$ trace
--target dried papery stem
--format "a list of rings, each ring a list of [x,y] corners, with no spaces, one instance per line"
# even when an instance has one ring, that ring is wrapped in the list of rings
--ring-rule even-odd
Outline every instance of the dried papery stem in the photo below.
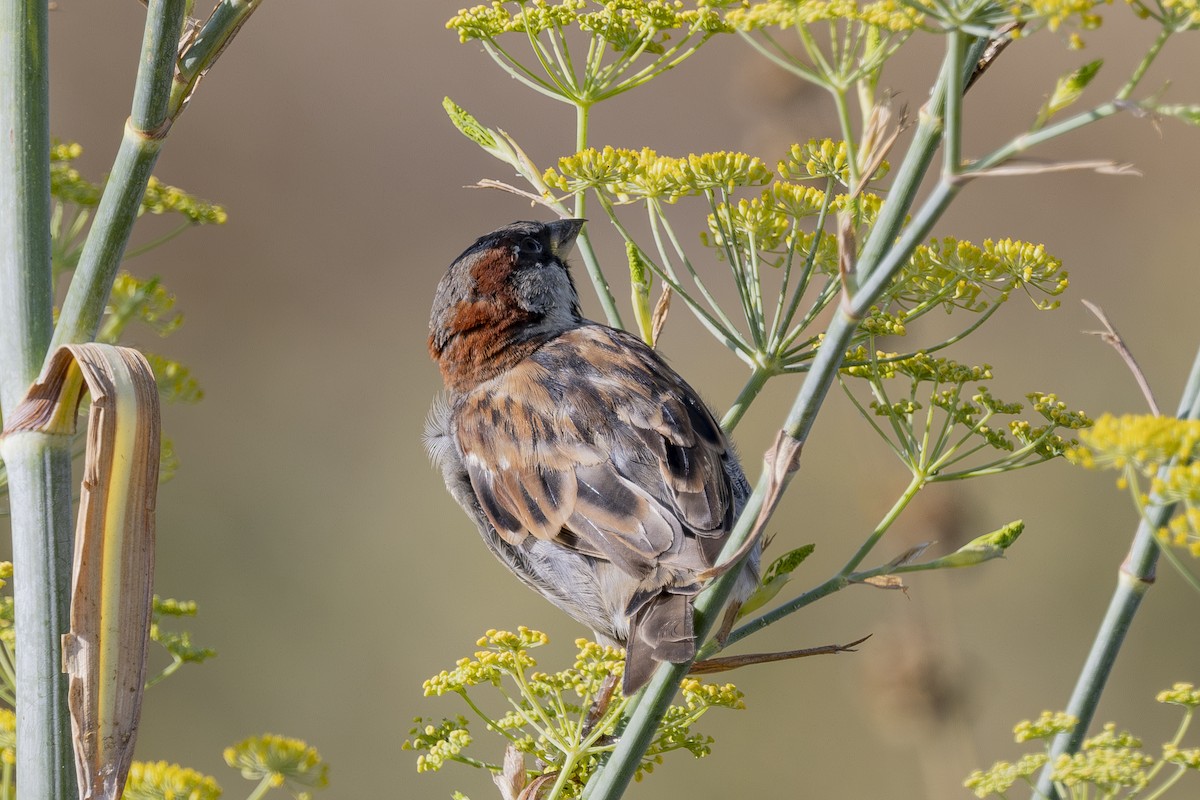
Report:
[[[78,406],[86,388],[91,397],[84,471],[75,544],[69,632],[62,637],[62,668],[68,675],[74,749],[80,800],[118,800],[132,760],[145,679],[152,597],[154,550],[154,513],[158,479],[160,430],[157,387],[149,364],[135,350],[103,344],[66,345],[55,352],[45,373],[30,389],[7,423],[4,438],[41,435],[69,441],[74,434]]]

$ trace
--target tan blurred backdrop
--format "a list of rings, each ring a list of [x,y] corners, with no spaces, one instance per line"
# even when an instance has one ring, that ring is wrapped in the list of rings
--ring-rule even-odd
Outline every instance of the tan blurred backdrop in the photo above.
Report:
[[[451,128],[439,106],[444,94],[517,138],[543,167],[571,149],[571,110],[523,90],[443,27],[455,3],[282,1],[265,3],[215,68],[172,133],[156,170],[160,178],[227,205],[231,221],[224,228],[193,231],[128,266],[139,275],[161,274],[188,320],[170,340],[137,342],[189,364],[208,392],[203,404],[165,411],[182,467],[160,493],[158,592],[200,602],[194,634],[221,655],[149,692],[138,757],[177,761],[216,776],[233,799],[249,789],[220,759],[224,745],[264,730],[306,738],[333,764],[327,798],[496,796],[486,777],[464,767],[418,776],[412,754],[399,750],[414,715],[457,715],[456,699],[424,700],[420,681],[468,653],[483,629],[527,624],[555,637],[545,663],[566,659],[580,628],[517,583],[488,555],[422,453],[419,432],[439,379],[424,350],[432,290],[448,262],[480,233],[535,212],[516,197],[461,188],[479,178],[510,176]],[[806,647],[875,635],[858,654],[756,668],[735,676],[750,709],[710,714],[701,727],[718,739],[710,759],[676,755],[631,797],[966,798],[960,782],[969,770],[1018,753],[1008,735],[1013,722],[1064,703],[1107,600],[1135,520],[1111,479],[1058,464],[928,494],[878,551],[883,559],[924,537],[972,536],[1024,517],[1028,530],[1007,560],[960,573],[914,577],[909,596],[864,589],[842,593],[777,626],[757,647]],[[1103,304],[1139,356],[1165,407],[1174,407],[1199,336],[1195,250],[1200,134],[1183,126],[1124,117],[1104,123],[1038,153],[1134,162],[1145,178],[1081,174],[992,180],[970,186],[937,231],[977,239],[1008,236],[1043,242],[1066,262],[1073,283],[1060,311],[1040,314],[1019,297],[958,356],[995,364],[1001,397],[1048,390],[1089,411],[1143,409],[1130,379],[1110,350],[1080,331],[1094,327],[1078,298]],[[645,89],[601,106],[594,116],[594,143],[657,148],[664,153],[742,148],[774,162],[789,142],[833,133],[829,104],[729,37]],[[817,583],[840,565],[903,487],[907,475],[835,392],[824,410],[794,489],[771,527],[782,547],[818,544],[797,585]],[[51,20],[53,132],[84,144],[83,170],[97,178],[110,164],[128,110],[144,11],[134,0],[60,0]],[[1176,721],[1152,696],[1174,680],[1200,680],[1193,624],[1197,600],[1167,568],[1137,619],[1101,711],[1159,743]],[[978,154],[1028,123],[1054,78],[1095,55],[1067,52],[1064,37],[1051,34],[1011,48],[969,97],[966,154]],[[716,407],[728,406],[743,378],[740,364],[700,333],[679,304],[661,348]],[[1109,59],[1096,96],[1113,89],[1154,34],[1116,7],[1103,31],[1087,37]],[[799,383],[779,378],[737,432],[751,473]],[[911,110],[922,103],[941,44],[927,36],[884,79]],[[1175,101],[1200,98],[1186,37],[1154,67],[1144,92],[1176,77]],[[620,287],[623,253],[601,230],[601,254]]]

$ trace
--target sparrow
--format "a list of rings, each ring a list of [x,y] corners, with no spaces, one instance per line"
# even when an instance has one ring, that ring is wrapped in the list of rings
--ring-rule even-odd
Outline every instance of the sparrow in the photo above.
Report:
[[[694,658],[693,599],[703,587],[750,492],[742,467],[718,422],[693,389],[651,348],[629,333],[585,319],[566,259],[585,220],[566,219],[553,222],[518,221],[482,236],[453,261],[437,288],[430,317],[428,349],[440,370],[446,392],[434,403],[425,431],[426,448],[455,500],[463,507],[491,552],[527,585],[595,633],[599,641],[626,648],[622,687],[627,697],[645,685],[659,662],[687,663]],[[733,595],[744,600],[758,583],[759,546],[748,554]]]

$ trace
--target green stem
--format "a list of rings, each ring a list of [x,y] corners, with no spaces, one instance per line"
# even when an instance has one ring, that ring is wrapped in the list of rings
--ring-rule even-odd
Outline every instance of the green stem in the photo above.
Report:
[[[466,691],[463,690],[458,692],[459,695],[474,713],[491,729],[499,733],[513,743],[517,742],[516,737],[498,725],[471,699]]]
[[[958,30],[952,28],[947,34],[947,49],[954,56],[953,63],[948,59],[948,67],[944,72],[946,91],[943,142],[944,162],[943,171],[946,176],[956,175],[960,170],[962,163],[961,145],[962,125],[963,77],[959,59],[964,50],[963,44],[966,37]]]
[[[859,254],[858,271],[861,279],[865,279],[870,266],[878,262],[883,252],[892,246],[916,198],[919,187],[928,171],[941,139],[943,124],[942,116],[946,101],[947,89],[947,73],[943,68],[931,92],[930,100],[920,110],[918,124],[911,144],[901,165],[895,174],[885,203]],[[977,63],[988,43],[986,39],[977,38],[971,43],[964,61],[967,70]]]
[[[1016,137],[990,154],[973,163],[969,169],[964,169],[963,174],[967,176],[1000,165],[1017,155],[1035,146],[1125,110],[1126,103],[1108,102],[1090,110],[1068,118],[1059,123]]]
[[[853,339],[859,322],[921,241],[925,238],[958,191],[958,186],[943,179],[934,189],[901,237],[882,256],[852,300],[839,306],[783,427],[784,435],[800,447],[806,441],[817,414],[837,374],[847,348]],[[627,726],[610,759],[590,781],[584,794],[590,800],[614,800],[624,792],[672,699],[678,686],[690,667],[686,664],[663,664],[637,699]],[[755,526],[768,521],[794,473],[784,474],[775,486],[764,471],[728,539],[722,556],[727,558],[742,546]],[[695,599],[695,628],[697,640],[702,640],[712,627],[739,576],[739,569],[732,569],[712,583]],[[770,489],[772,503],[764,507]]]
[[[655,220],[655,213],[652,206],[648,205],[653,234],[662,264],[656,264],[644,250],[639,249],[643,258],[657,276],[678,296],[687,304],[702,324],[713,336],[747,364],[753,366],[754,351],[737,337],[731,328],[726,328],[689,294],[687,290],[680,284],[666,253]],[[599,201],[610,221],[627,244],[637,245],[632,236],[620,220],[611,204],[602,194],[597,194]]]
[[[200,81],[260,4],[263,0],[221,0],[190,45],[178,58],[178,74],[175,78],[169,96],[169,116],[172,121],[180,114]],[[174,28],[176,40],[182,27],[182,18],[179,26]],[[172,42],[173,49],[177,46]]]
[[[923,475],[914,475],[909,484],[890,510],[885,515],[872,533],[841,570],[840,575],[845,577],[850,575],[858,567],[879,541],[902,511],[907,507],[924,486],[926,481]]]
[[[1039,777],[1037,791],[1053,800],[1058,795],[1051,782],[1052,766],[1059,755],[1077,752],[1093,719],[1098,704],[1126,635],[1145,595],[1154,581],[1159,549],[1156,533],[1169,520],[1175,509],[1175,504],[1155,505],[1148,509],[1134,536],[1130,549],[1118,572],[1118,581],[1107,611],[1076,683],[1066,711],[1080,720],[1073,733],[1058,735],[1051,743],[1048,764]],[[1200,419],[1200,353],[1198,351],[1176,415],[1183,419]]]
[[[881,574],[883,570],[874,570],[855,574],[855,569],[868,555],[898,516],[908,505],[924,485],[924,479],[914,476],[906,490],[880,522],[876,528],[839,572],[818,586],[786,603],[749,621],[731,632],[723,646],[727,647],[820,599],[874,574]]]
[[[6,140],[0,150],[0,303],[0,407],[6,417],[18,402],[40,369],[52,328],[50,210],[47,9],[41,0],[4,0],[0,7],[0,113]]]
[[[859,171],[857,146],[853,128],[850,117],[849,103],[847,96],[849,90],[845,87],[840,86],[829,89],[834,101],[843,140],[846,144],[848,168],[848,190],[853,192],[861,186],[861,178]],[[849,206],[848,211],[853,217],[857,217],[857,197],[853,197]]]
[[[609,325],[616,328],[624,328],[613,294],[601,268],[590,239],[590,235],[585,231],[578,239],[577,248],[583,261]],[[576,153],[587,148],[589,116],[590,107],[587,103],[575,102],[577,126],[576,133]],[[586,192],[581,191],[575,195],[574,218],[584,220],[586,212]]]
[[[1177,728],[1175,735],[1168,745],[1176,748],[1182,740],[1191,722],[1194,711],[1192,707],[1186,707],[1180,724]],[[1146,784],[1149,785],[1161,771],[1168,762],[1160,759],[1154,765],[1146,775]],[[1147,799],[1159,796],[1164,792],[1161,787],[1151,795]],[[1167,780],[1167,786],[1174,782],[1173,780]]]
[[[66,679],[61,670],[61,636],[68,630],[71,557],[70,482],[70,451],[61,438],[18,433],[0,442],[8,480],[13,560],[17,567],[13,582],[17,644],[17,756],[23,797],[32,800],[65,800],[77,796]],[[49,153],[48,8],[45,0],[3,0],[0,4],[0,113],[6,140],[0,150],[0,324],[0,412],[7,419],[39,372],[52,335],[52,267]]]
[[[271,788],[271,776],[267,774],[247,797],[246,800],[261,800]]]
[[[1146,54],[1136,68],[1129,80],[1120,90],[1116,96],[1117,101],[1127,100],[1161,51],[1166,42],[1174,32],[1171,28],[1164,26]]]
[[[185,231],[193,227],[194,223],[189,221],[181,224],[170,231],[155,239],[126,252],[124,255],[124,260],[128,260],[143,254],[159,247],[167,243],[175,238]]]
[[[15,696],[16,681],[15,656],[8,642],[0,641],[0,680],[3,684],[3,688],[0,692],[7,703],[15,708],[16,701]]]
[[[695,285],[727,333],[728,337],[740,340],[737,327],[726,314],[722,306],[710,291],[687,255],[669,220],[656,199],[650,199],[647,203],[652,234],[666,268],[669,263],[662,238],[664,232],[679,260],[686,270]],[[755,354],[759,352],[747,342],[743,342],[743,347],[748,354]],[[702,311],[702,306],[689,299],[689,307]]]
[[[573,752],[566,754],[565,758],[556,780],[546,800],[557,800],[560,796],[562,791],[566,786],[578,760],[581,754]]]
[[[69,630],[72,519],[70,505],[71,465],[70,436],[33,433],[8,434],[0,443],[0,451],[9,472],[14,572],[13,585],[16,636],[17,711],[17,768],[21,775],[21,797],[33,800],[65,800],[77,795],[66,677],[62,672],[61,636]]]
[[[1167,779],[1154,791],[1150,794],[1146,796],[1144,800],[1157,800],[1167,793],[1172,786],[1181,779],[1188,769],[1182,766],[1177,766],[1175,773]],[[1160,761],[1159,764],[1166,763]]]
[[[772,375],[772,371],[766,367],[756,366],[747,382],[730,408],[721,421],[721,425],[726,433],[731,433]]]
[[[158,684],[172,675],[181,668],[184,662],[180,659],[176,657],[173,661],[158,674],[146,681],[145,688],[148,689]]]
[[[95,337],[143,197],[148,180],[171,122],[168,107],[179,33],[183,24],[186,0],[151,0],[148,7],[146,29],[135,87],[132,113],[126,123],[122,141],[54,331],[51,350],[62,344],[91,340]]]

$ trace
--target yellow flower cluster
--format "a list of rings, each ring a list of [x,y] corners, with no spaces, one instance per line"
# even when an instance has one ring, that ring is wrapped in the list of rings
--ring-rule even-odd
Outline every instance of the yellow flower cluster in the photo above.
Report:
[[[1184,706],[1187,712],[1174,740],[1162,746],[1161,763],[1141,750],[1143,742],[1129,731],[1119,731],[1114,723],[1105,724],[1100,733],[1086,739],[1077,753],[1060,755],[1055,762],[1051,777],[1055,783],[1066,788],[1069,797],[1104,797],[1133,796],[1148,785],[1164,763],[1174,764],[1184,769],[1200,770],[1200,748],[1180,748],[1178,744],[1190,723],[1192,710],[1200,705],[1200,692],[1190,683],[1176,683],[1173,687],[1158,694],[1157,701]],[[1031,783],[1031,779],[1048,761],[1045,752],[1025,754],[1017,763],[998,762],[987,771],[975,770],[963,784],[980,798],[994,795],[1002,798],[1019,779]],[[1064,713],[1043,712],[1039,720],[1019,723],[1014,730],[1018,742],[1039,739],[1047,740],[1058,734],[1072,732],[1078,723],[1076,718]],[[1177,774],[1159,781],[1156,797],[1178,778]]]
[[[475,652],[474,659],[466,658],[458,660],[454,670],[444,670],[423,683],[424,696],[440,696],[449,692],[464,693],[467,688],[482,684],[498,685],[504,675],[514,675],[536,666],[536,662],[526,651],[548,643],[548,637],[543,633],[522,626],[515,632],[491,629],[476,642],[477,647],[489,648]]]
[[[1073,17],[1077,17],[1079,26],[1085,30],[1091,30],[1099,27],[1103,18],[1094,10],[1099,6],[1111,3],[1111,0],[1022,0],[1014,5],[1013,14],[1020,20],[1043,20],[1051,30],[1057,30],[1063,23],[1068,21]]]
[[[404,742],[400,748],[404,750],[425,750],[423,754],[417,757],[417,773],[438,771],[448,760],[453,760],[472,742],[472,738],[466,728],[467,720],[460,716],[453,719],[445,720],[439,725],[427,724],[420,718],[414,719],[418,725],[410,730],[410,734],[413,738]]]
[[[837,142],[829,138],[821,140],[811,139],[806,144],[793,144],[784,160],[780,161],[777,166],[778,173],[785,178],[802,180],[808,179],[832,178],[846,185],[849,181],[849,165],[847,144],[843,141]]]
[[[721,685],[704,683],[697,679],[687,678],[680,683],[680,690],[687,708],[692,711],[707,707],[723,707],[740,710],[745,708],[744,695],[731,683]]]
[[[0,708],[0,761],[7,765],[15,765],[16,737],[16,723],[15,712],[9,709]]]
[[[85,207],[92,207],[98,205],[102,187],[87,180],[69,163],[81,156],[83,150],[79,144],[56,142],[51,146],[50,161],[50,172],[51,194],[55,199]]]
[[[889,313],[874,307],[860,325],[860,330],[873,336],[905,336],[907,332],[905,322],[905,313],[902,311],[896,314]]]
[[[154,214],[175,213],[183,215],[196,224],[224,224],[229,216],[222,206],[204,201],[176,187],[162,183],[151,175],[141,205],[141,211]]]
[[[861,4],[852,0],[768,0],[728,11],[726,15],[726,22],[738,30],[747,31],[769,27],[776,27],[785,29],[803,26],[823,21],[847,21],[858,22],[890,32],[910,31],[920,24],[922,16],[912,8],[896,0],[884,0]]]
[[[426,682],[426,695],[458,692],[491,732],[496,732],[520,752],[532,755],[539,774],[554,773],[571,766],[561,797],[577,797],[605,751],[611,748],[611,736],[628,701],[612,681],[621,677],[624,664],[624,650],[581,639],[576,640],[576,655],[572,667],[555,673],[531,672],[533,661],[525,650],[548,643],[544,633],[520,627],[517,632],[489,631],[477,644],[491,649],[475,654],[476,659],[460,659],[454,671],[445,671]],[[699,757],[707,754],[712,739],[690,729],[710,707],[744,708],[742,695],[732,684],[712,685],[690,678],[681,685],[683,704],[670,707],[638,770],[638,776],[649,772],[670,751],[684,749]],[[460,716],[436,723],[417,718],[403,749],[418,751],[418,772],[434,772],[453,761],[500,771],[500,765],[486,763],[464,753],[473,742],[466,719]],[[488,716],[467,688],[499,681],[500,675],[508,675],[518,693],[503,691],[508,711],[497,717]],[[605,684],[614,691],[599,720],[585,721]]]
[[[963,783],[965,787],[972,790],[978,798],[984,798],[994,794],[1003,796],[1018,780],[1029,778],[1042,769],[1049,758],[1043,753],[1023,755],[1015,764],[1002,761],[995,764],[988,771],[974,770]]]
[[[581,30],[596,35],[617,50],[624,51],[647,38],[675,30],[715,33],[732,30],[715,10],[701,3],[690,9],[677,0],[609,0],[605,2],[582,0],[563,0],[557,4],[545,0],[510,0],[462,9],[446,23],[446,27],[457,32],[461,42],[494,39],[506,33],[516,32],[535,35],[548,30],[561,30],[577,24]],[[590,7],[596,7],[595,11],[585,11]]]
[[[1083,445],[1068,452],[1068,459],[1088,469],[1108,469],[1123,470],[1130,466],[1142,474],[1151,475],[1162,465],[1176,458],[1186,462],[1193,458],[1200,443],[1200,421],[1180,420],[1174,418],[1127,414],[1118,417],[1111,414],[1104,414],[1096,420],[1093,429],[1082,435]]]
[[[1191,748],[1183,749],[1179,748],[1175,745],[1167,743],[1163,747],[1162,761],[1176,764],[1186,769],[1200,770],[1200,748]]]
[[[682,157],[661,156],[653,149],[631,150],[607,146],[600,150],[590,148],[559,160],[558,168],[547,170],[543,179],[549,186],[572,193],[593,189],[609,195],[618,202],[629,202],[635,199],[660,199],[671,204],[682,197],[717,189],[728,191],[740,186],[762,185],[770,180],[770,171],[760,159],[742,153],[718,152]]]
[[[1159,5],[1166,14],[1179,26],[1195,27],[1200,25],[1200,0],[1159,0]]]
[[[153,762],[132,762],[122,800],[217,800],[223,793],[215,780],[196,771],[163,761]]]
[[[1156,697],[1156,701],[1160,703],[1178,705],[1193,709],[1200,706],[1200,691],[1193,684],[1185,682],[1176,682],[1171,689],[1161,691]]]
[[[223,756],[227,764],[240,771],[242,776],[248,780],[267,781],[271,786],[280,787],[295,785],[316,788],[325,787],[328,782],[328,767],[322,760],[317,750],[301,740],[272,734],[266,734],[252,737],[225,749]]]
[[[1014,739],[1018,744],[1035,739],[1047,739],[1062,733],[1071,733],[1079,723],[1078,718],[1064,712],[1043,711],[1041,715],[1035,720],[1025,720],[1018,723],[1013,729]]]
[[[1081,751],[1072,755],[1063,755],[1055,762],[1053,776],[1054,781],[1069,787],[1080,785],[1095,786],[1100,792],[1100,796],[1114,797],[1121,788],[1142,789],[1147,785],[1149,777],[1146,770],[1155,762],[1153,758],[1133,748],[1101,746]]]
[[[1052,298],[1059,295],[1068,287],[1068,276],[1060,260],[1048,254],[1043,246],[1011,239],[985,240],[981,246],[962,240],[946,237],[917,247],[909,261],[897,277],[888,293],[891,300],[903,308],[912,308],[933,302],[940,303],[948,312],[958,308],[979,312],[1006,299],[1014,289],[1021,288],[1032,298],[1034,291]],[[1059,305],[1056,300],[1038,298],[1033,300],[1039,309],[1051,309]]]

